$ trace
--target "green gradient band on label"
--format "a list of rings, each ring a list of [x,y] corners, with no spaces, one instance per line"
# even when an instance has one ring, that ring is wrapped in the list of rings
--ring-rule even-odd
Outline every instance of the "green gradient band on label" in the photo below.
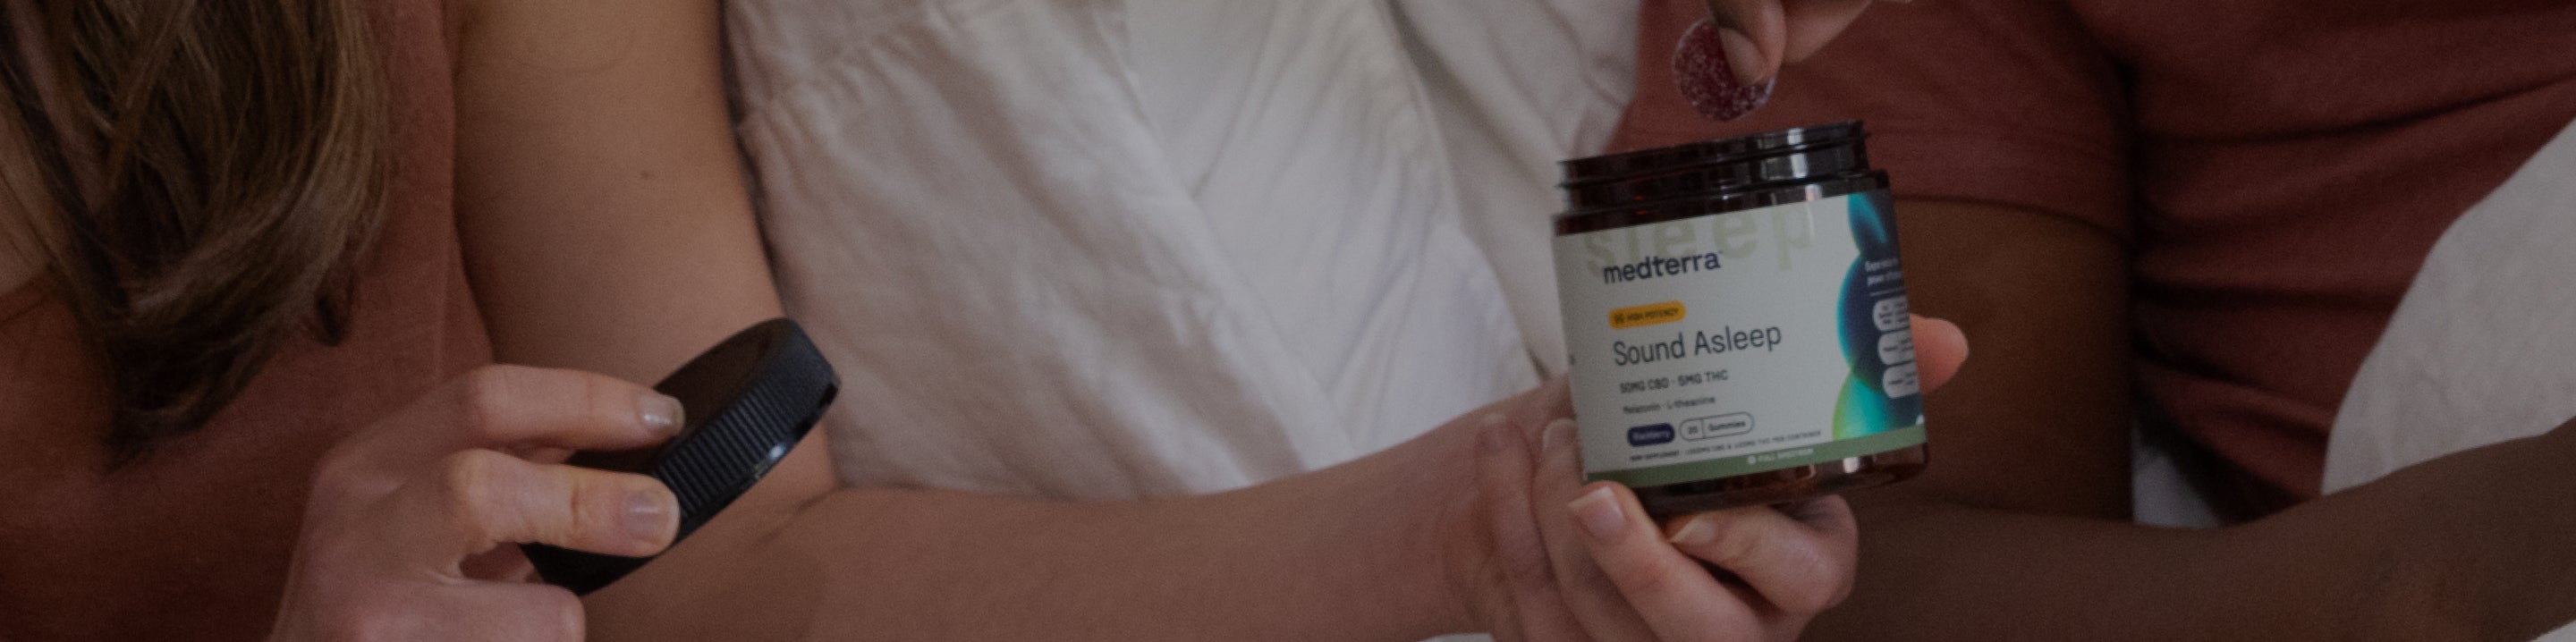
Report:
[[[1874,454],[1925,443],[1925,429],[1918,425],[1863,436],[1748,455],[1679,463],[1655,467],[1593,472],[1587,475],[1587,481],[1613,480],[1632,487],[1648,487],[1713,479],[1785,469]]]

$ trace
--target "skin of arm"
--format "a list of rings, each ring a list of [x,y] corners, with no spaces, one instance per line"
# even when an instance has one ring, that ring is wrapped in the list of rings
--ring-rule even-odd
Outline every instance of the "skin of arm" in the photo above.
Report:
[[[1922,479],[1854,497],[1865,530],[1862,581],[1851,603],[1819,620],[1814,634],[1826,639],[2525,639],[2576,613],[2568,533],[2576,529],[2562,470],[2568,431],[2454,455],[2250,525],[2201,532],[2127,525],[2126,253],[2108,235],[2037,213],[1972,203],[1909,202],[1901,206],[1914,298],[1922,311],[1958,320],[1978,341],[1978,360],[1931,406],[1939,460]],[[1444,429],[1396,449],[1296,480],[1206,497],[1130,503],[1052,503],[925,491],[834,490],[820,432],[726,515],[633,577],[588,599],[595,639],[928,639],[1008,636],[1043,639],[1405,639],[1472,626],[1472,618],[1437,589],[1468,573],[1433,533],[1454,532],[1473,496],[1464,452],[1466,431]],[[498,354],[504,361],[593,370],[649,382],[731,331],[778,313],[723,118],[713,4],[700,0],[492,2],[460,5],[458,187],[462,241]]]
[[[1462,511],[1419,510],[1448,488],[1472,493],[1471,472],[1413,466],[1409,461],[1466,461],[1452,430],[1314,474],[1222,494],[1143,502],[1043,502],[950,492],[853,489],[829,494],[758,526],[729,528],[724,546],[681,546],[623,583],[591,597],[594,640],[760,639],[1409,640],[1475,626],[1441,588],[1449,573],[1439,536],[1460,531],[1441,522],[1468,518]]]
[[[1011,636],[1027,639],[1411,639],[1475,626],[1445,586],[1459,573],[1433,534],[1456,532],[1473,497],[1472,432],[1446,430],[1389,452],[1292,481],[1218,495],[1162,501],[1082,504],[907,490],[836,490],[819,430],[749,495],[682,545],[623,581],[586,599],[593,639],[948,639]],[[717,8],[709,0],[468,0],[458,6],[458,194],[461,241],[499,361],[589,370],[649,383],[735,330],[779,313],[728,127],[719,79]],[[1317,611],[1361,616],[1314,619]],[[1407,461],[1455,462],[1444,469]]]
[[[2570,430],[2448,456],[2245,525],[2207,530],[2162,529],[2128,523],[2127,251],[2109,233],[2055,216],[1978,202],[1904,201],[1898,206],[1912,300],[1922,313],[1954,319],[1976,340],[1977,357],[1929,404],[1936,460],[1921,479],[1851,496],[1864,533],[1860,578],[1853,600],[1821,617],[1809,633],[1819,639],[2235,640],[2259,639],[2523,640],[2576,616],[2576,549],[2563,537],[2576,523],[2576,484],[2563,474]]]
[[[820,430],[727,512],[628,578],[582,600],[588,640],[931,639],[1166,640],[1410,640],[1490,626],[1536,639],[1785,640],[1847,593],[1855,534],[1840,500],[1817,500],[1785,513],[1759,506],[1711,514],[1683,545],[1668,541],[1622,488],[1582,492],[1569,424],[1550,420],[1571,415],[1562,384],[1476,409],[1405,444],[1329,469],[1217,495],[1130,502],[1057,502],[919,490],[838,488]],[[713,0],[458,0],[458,220],[467,268],[501,362],[603,373],[639,383],[656,379],[720,337],[779,312],[722,102],[717,6]],[[1921,345],[1928,389],[1966,353],[1953,327]],[[392,590],[417,587],[317,566],[312,575]],[[1744,583],[1721,585],[1697,559],[1737,573]],[[447,483],[448,494],[480,498],[473,484]],[[354,614],[403,600],[351,601]],[[1578,503],[1599,518],[1577,525]]]
[[[1974,339],[1977,355],[1939,395],[1927,397],[1933,461],[1921,479],[1849,495],[1865,534],[1853,599],[1815,621],[1808,635],[1823,640],[2084,640],[2529,639],[2576,617],[2576,582],[2563,571],[2576,551],[2564,535],[2576,519],[2564,470],[2576,432],[2568,429],[2448,456],[2248,524],[2206,531],[2151,528],[2130,523],[2131,344],[2129,251],[2116,235],[2059,215],[1989,203],[1900,199],[1898,209],[1911,300],[1917,312],[1954,320]],[[1751,29],[1767,53],[1773,17],[1789,22],[1787,60],[1825,46],[1840,22],[1798,18],[1803,3],[1822,17],[1845,0],[1769,4],[1756,0],[1648,3],[1649,19],[1690,20],[1700,4]],[[1634,104],[1622,140],[1633,147],[1670,144],[1716,135],[1690,118],[1685,105]]]

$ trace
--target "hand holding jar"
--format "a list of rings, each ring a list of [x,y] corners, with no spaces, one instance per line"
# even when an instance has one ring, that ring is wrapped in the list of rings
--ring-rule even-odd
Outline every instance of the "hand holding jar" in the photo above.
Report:
[[[1470,587],[1470,612],[1500,640],[1711,641],[1796,639],[1810,619],[1848,596],[1854,579],[1858,533],[1850,509],[1838,496],[1767,506],[1759,505],[1657,519],[1627,486],[1608,481],[1584,484],[1566,382],[1560,380],[1463,418],[1442,430],[1475,430],[1478,500],[1470,513],[1484,532],[1463,539],[1476,543],[1460,583]],[[1937,319],[1911,317],[1926,391],[1945,384],[1967,357],[1967,342],[1955,324]]]

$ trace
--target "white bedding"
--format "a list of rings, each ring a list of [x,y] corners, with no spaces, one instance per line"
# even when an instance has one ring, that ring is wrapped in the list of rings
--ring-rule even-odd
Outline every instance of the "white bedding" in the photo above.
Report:
[[[2464,450],[2544,433],[2576,414],[2576,292],[2567,285],[2576,268],[2576,179],[2576,124],[2571,124],[2493,193],[2454,222],[2432,250],[2384,333],[2365,361],[2338,412],[2328,450],[2324,486],[2329,493],[2369,482],[2407,466]],[[2555,642],[2576,641],[2576,625],[2568,625],[2539,638]],[[2566,506],[2562,498],[2537,498],[2536,506],[2552,509]]]
[[[1399,442],[1470,408],[1535,384],[1538,362],[1561,361],[1543,240],[1554,203],[1552,162],[1605,140],[1625,95],[1634,7],[1597,13],[1572,1],[1370,0],[734,0],[727,11],[746,147],[760,187],[764,224],[786,301],[845,377],[843,398],[827,421],[844,481],[1084,498],[1160,496],[1227,489],[1329,465]]]
[[[2454,222],[2434,246],[2388,326],[2359,371],[2338,412],[2329,447],[2324,486],[2328,493],[2369,482],[2403,467],[2470,448],[2542,433],[2576,414],[2576,290],[2567,287],[2576,266],[2576,166],[2576,124],[2569,125],[2493,193]]]

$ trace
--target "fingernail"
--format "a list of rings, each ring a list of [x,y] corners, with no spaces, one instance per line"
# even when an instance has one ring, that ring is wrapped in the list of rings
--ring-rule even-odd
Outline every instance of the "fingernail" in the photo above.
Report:
[[[1715,540],[1716,530],[1713,524],[1714,517],[1709,515],[1699,515],[1687,519],[1682,528],[1671,535],[1669,541],[1675,544],[1688,546],[1705,545]]]
[[[1758,46],[1746,34],[1731,27],[1719,28],[1717,38],[1727,60],[1727,66],[1740,85],[1749,86],[1758,84],[1767,78],[1767,65]]]
[[[1576,431],[1576,424],[1572,421],[1561,417],[1552,421],[1544,427],[1544,440],[1550,447],[1569,447],[1573,444]]]
[[[639,417],[642,424],[654,433],[666,435],[676,433],[681,426],[684,413],[682,403],[672,397],[659,394],[648,394],[639,401]]]
[[[1626,523],[1620,506],[1612,496],[1610,489],[1605,486],[1590,491],[1569,504],[1579,523],[1594,539],[1607,541],[1613,538]]]
[[[1573,443],[1571,422],[1560,418],[1549,422],[1541,427],[1537,445],[1541,457],[1559,457],[1562,452],[1574,448]]]
[[[677,511],[674,500],[669,495],[648,490],[633,491],[627,498],[624,525],[634,537],[640,540],[656,542],[663,541],[666,533],[670,531]]]

